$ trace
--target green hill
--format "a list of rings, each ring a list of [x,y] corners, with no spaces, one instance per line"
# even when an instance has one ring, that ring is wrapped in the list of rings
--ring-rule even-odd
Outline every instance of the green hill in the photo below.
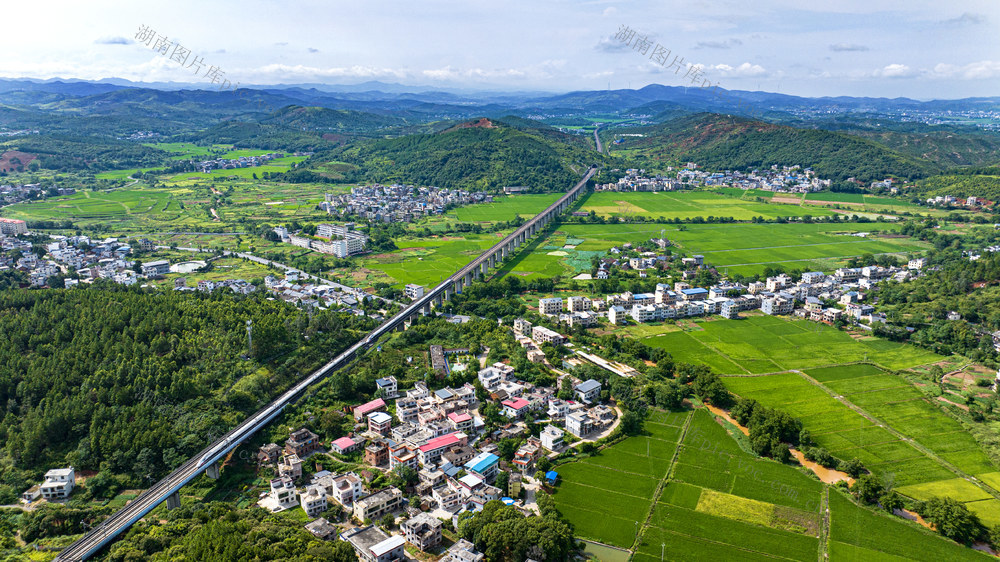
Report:
[[[350,164],[355,167],[345,172],[346,181],[362,181],[386,183],[398,182],[482,191],[497,190],[505,186],[527,185],[533,191],[562,190],[577,181],[585,169],[600,158],[592,148],[556,131],[532,129],[519,122],[514,127],[502,121],[484,119],[457,124],[437,134],[420,134],[361,143],[333,151],[323,158]],[[319,167],[323,163],[315,158]]]
[[[407,124],[406,120],[400,118],[350,110],[338,110],[319,107],[306,107],[295,105],[291,105],[279,109],[269,116],[260,120],[261,124],[291,127],[302,130],[351,134],[359,134],[370,133],[391,127],[395,127]]]
[[[941,171],[936,164],[896,152],[878,143],[846,134],[820,130],[800,129],[739,118],[703,113],[674,119],[651,127],[623,129],[617,132],[640,133],[648,136],[640,138],[629,138],[624,144],[616,146],[611,150],[630,150],[629,155],[638,160],[637,164],[651,166],[658,162],[692,161],[711,169],[744,169],[767,167],[774,165],[800,165],[813,168],[820,177],[841,180],[853,177],[865,182],[883,179],[889,176],[907,179],[919,179]]]

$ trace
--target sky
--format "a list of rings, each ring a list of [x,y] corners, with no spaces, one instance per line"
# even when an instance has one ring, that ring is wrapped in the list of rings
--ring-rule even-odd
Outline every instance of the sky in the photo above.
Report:
[[[44,1],[5,5],[0,77],[103,79],[200,84],[209,89],[228,79],[230,85],[385,82],[445,89],[560,92],[641,87],[653,83],[675,86],[718,85],[726,89],[757,90],[805,96],[864,96],[942,99],[1000,95],[1000,2],[993,0],[829,0],[811,3],[799,0],[711,1],[549,1],[541,0],[362,2],[247,0],[172,0],[168,2]],[[139,33],[142,27],[155,33],[147,43]]]

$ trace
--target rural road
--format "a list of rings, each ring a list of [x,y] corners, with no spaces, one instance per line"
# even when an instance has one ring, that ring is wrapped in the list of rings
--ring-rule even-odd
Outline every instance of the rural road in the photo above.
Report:
[[[599,153],[603,153],[603,149],[601,141],[599,137],[599,127],[595,128],[594,136],[597,150]]]

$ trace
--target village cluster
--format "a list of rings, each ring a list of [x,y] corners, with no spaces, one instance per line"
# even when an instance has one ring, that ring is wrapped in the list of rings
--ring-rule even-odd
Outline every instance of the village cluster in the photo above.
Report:
[[[766,170],[754,170],[746,173],[737,171],[708,172],[700,169],[696,163],[688,162],[685,168],[678,169],[675,178],[661,176],[645,177],[642,169],[627,169],[624,177],[615,182],[597,185],[595,189],[599,191],[639,192],[669,191],[693,186],[732,187],[743,189],[757,189],[777,192],[806,193],[829,188],[831,180],[818,178],[810,168],[802,169],[798,166],[774,166]],[[668,167],[668,171],[673,171],[673,167]]]
[[[376,221],[409,223],[428,216],[444,214],[445,210],[453,206],[492,202],[493,196],[482,192],[471,192],[463,190],[395,184],[387,186],[373,183],[373,185],[352,187],[350,194],[326,194],[324,202],[320,203],[319,207],[330,214]]]
[[[208,160],[200,161],[195,164],[196,169],[204,173],[219,169],[233,169],[255,167],[260,166],[271,160],[281,158],[285,156],[283,153],[268,153],[263,155],[253,156],[242,156],[232,159],[226,159],[220,158]]]
[[[282,242],[343,258],[364,252],[369,238],[364,234],[355,230],[355,223],[346,223],[345,225],[319,224],[316,228],[316,236],[312,237],[297,233],[290,233],[285,226],[276,226],[273,230]]]
[[[672,284],[658,283],[653,293],[636,293],[626,292],[595,299],[583,296],[541,298],[538,303],[538,314],[558,319],[560,323],[573,327],[579,325],[585,328],[597,325],[599,317],[605,316],[610,324],[619,325],[631,321],[643,323],[710,314],[718,314],[728,319],[738,318],[740,312],[758,309],[769,315],[791,314],[812,320],[832,323],[842,318],[858,323],[866,329],[876,322],[885,322],[885,315],[875,312],[873,305],[863,303],[867,291],[872,291],[879,282],[889,279],[902,283],[919,276],[928,263],[924,257],[909,260],[906,267],[884,267],[876,265],[851,268],[838,268],[833,273],[805,272],[797,282],[785,273],[747,284],[724,281],[708,288],[696,287],[682,281]],[[616,266],[642,270],[654,267],[666,258],[646,251],[643,257],[633,257],[626,260],[611,259],[602,262],[599,277],[607,278],[608,268]],[[682,260],[686,266],[703,267],[703,256],[697,255]],[[836,302],[842,308],[824,305]]]
[[[559,477],[555,471],[538,472],[540,458],[553,458],[568,447],[569,440],[595,440],[612,431],[619,413],[601,402],[601,384],[595,380],[573,381],[573,399],[557,399],[555,387],[540,387],[517,379],[514,367],[499,362],[479,370],[477,379],[508,422],[487,433],[475,387],[471,384],[432,390],[421,381],[402,393],[394,376],[376,380],[378,398],[352,409],[355,431],[327,443],[307,428],[292,431],[282,447],[272,442],[259,448],[256,459],[260,465],[273,466],[276,475],[257,503],[272,512],[301,508],[312,521],[305,527],[320,538],[349,540],[362,560],[384,560],[400,554],[406,542],[424,551],[434,549],[442,542],[442,519],[456,522],[460,513],[479,511],[490,500],[500,500],[527,513],[537,511],[533,495],[539,479],[552,483]],[[317,451],[355,458],[369,468],[336,474],[321,469],[306,480],[303,476],[302,464]],[[393,471],[402,465],[411,469],[418,477],[402,489],[392,486],[370,487],[378,472]],[[336,503],[355,520],[345,530],[320,516]],[[445,560],[482,560],[463,540],[453,546]],[[524,440],[509,462],[500,459],[499,441],[512,438]],[[398,535],[391,535],[369,522],[383,521],[386,517],[403,518]],[[531,436],[525,419],[530,416],[544,426],[537,438]],[[437,349],[437,355],[469,351]],[[394,414],[389,414],[389,401],[394,401]],[[506,477],[497,480],[502,470]]]
[[[72,195],[77,191],[73,188],[54,187],[48,188],[44,187],[39,183],[29,183],[31,184],[16,185],[4,184],[0,186],[0,206],[3,206],[19,202],[41,198],[47,194],[56,195]]]

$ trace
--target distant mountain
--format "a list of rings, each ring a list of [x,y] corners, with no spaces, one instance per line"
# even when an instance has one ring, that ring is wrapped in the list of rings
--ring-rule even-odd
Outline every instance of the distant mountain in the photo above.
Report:
[[[338,168],[345,180],[387,183],[399,182],[483,191],[495,191],[505,186],[523,185],[539,192],[563,190],[577,180],[588,166],[601,158],[595,151],[574,143],[562,143],[554,140],[553,131],[527,128],[524,122],[512,124],[483,118],[461,123],[437,134],[423,134],[359,143],[324,154],[323,158],[314,158],[311,164],[317,170],[329,169],[323,160],[345,162],[355,166],[351,169]]]
[[[372,133],[384,129],[406,125],[407,121],[401,118],[349,110],[338,110],[319,107],[305,107],[297,105],[290,105],[282,108],[264,118],[260,119],[260,123],[280,125],[308,131],[360,134]]]
[[[697,114],[676,119],[655,126],[628,129],[623,132],[642,134],[646,137],[628,137],[620,147],[629,149],[631,154],[650,165],[691,160],[711,169],[747,169],[769,167],[773,165],[799,165],[813,168],[820,177],[841,180],[853,177],[865,182],[883,179],[889,176],[906,179],[918,179],[940,172],[940,166],[897,152],[879,143],[846,134],[819,130],[799,129],[744,119],[713,114]],[[616,130],[610,130],[607,138],[612,137]]]

